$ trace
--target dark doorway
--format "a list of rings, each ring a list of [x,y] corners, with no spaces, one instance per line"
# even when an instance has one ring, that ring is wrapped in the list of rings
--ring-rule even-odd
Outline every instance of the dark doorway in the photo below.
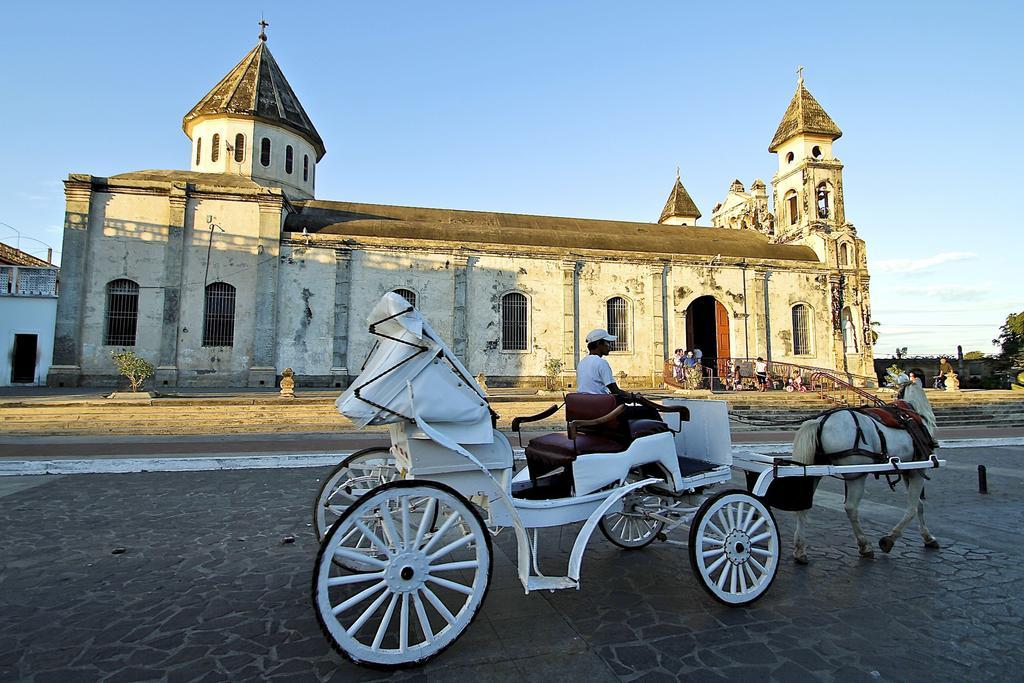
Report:
[[[686,310],[686,329],[687,333],[686,344],[688,349],[701,348],[703,355],[703,365],[717,375],[721,375],[727,372],[727,360],[730,355],[728,311],[713,296],[702,296],[692,302]]]
[[[32,383],[35,379],[35,373],[37,357],[37,335],[31,334],[15,334],[12,357],[12,364],[11,383]]]

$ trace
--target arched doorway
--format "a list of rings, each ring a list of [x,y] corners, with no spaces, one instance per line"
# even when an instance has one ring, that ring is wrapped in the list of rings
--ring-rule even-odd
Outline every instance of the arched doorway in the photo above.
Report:
[[[729,316],[724,306],[710,295],[697,298],[686,309],[686,345],[688,349],[698,348],[702,350],[704,367],[721,376],[728,373],[727,363],[731,353],[730,349]]]

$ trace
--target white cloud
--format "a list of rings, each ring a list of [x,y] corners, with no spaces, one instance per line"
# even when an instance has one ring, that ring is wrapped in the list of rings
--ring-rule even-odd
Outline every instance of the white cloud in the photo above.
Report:
[[[942,264],[957,261],[974,259],[978,258],[978,254],[971,252],[944,252],[931,257],[916,259],[894,259],[877,261],[868,265],[873,272],[921,272]]]
[[[937,298],[954,301],[976,301],[994,292],[994,285],[990,282],[978,284],[943,284],[920,286],[905,286],[894,288],[893,293],[904,295]]]

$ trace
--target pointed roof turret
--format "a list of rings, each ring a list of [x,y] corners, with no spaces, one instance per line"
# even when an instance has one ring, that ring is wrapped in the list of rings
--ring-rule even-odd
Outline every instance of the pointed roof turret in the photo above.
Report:
[[[675,182],[658,222],[663,223],[668,219],[673,217],[690,218],[696,219],[702,217],[696,205],[686,190],[683,186],[677,168],[677,174]]]
[[[839,128],[805,87],[802,75],[798,79],[797,89],[786,110],[768,149],[772,153],[776,152],[781,145],[794,136],[800,134],[814,134],[827,136],[834,140],[840,138],[842,133]]]
[[[183,130],[191,138],[191,131],[195,123],[203,119],[220,116],[250,117],[272,125],[284,127],[305,138],[316,150],[318,162],[326,152],[323,141],[267,47],[265,34],[262,28],[257,45],[183,117]]]

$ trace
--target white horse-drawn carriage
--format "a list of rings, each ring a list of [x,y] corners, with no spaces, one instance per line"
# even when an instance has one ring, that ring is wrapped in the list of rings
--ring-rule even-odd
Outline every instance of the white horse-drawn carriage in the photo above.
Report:
[[[625,421],[621,406],[606,411],[583,396],[582,418],[570,414],[567,433],[533,439],[526,447],[528,466],[515,474],[512,444],[495,426],[485,394],[420,314],[397,294],[387,294],[372,312],[370,332],[380,338],[356,381],[338,400],[339,409],[358,426],[387,424],[392,445],[387,452],[372,450],[349,457],[324,484],[313,515],[319,529],[326,527],[313,575],[313,601],[324,633],[340,653],[358,663],[388,667],[420,663],[440,653],[466,630],[487,594],[493,563],[491,535],[510,527],[517,545],[517,573],[525,591],[579,588],[585,546],[597,527],[613,542],[628,548],[641,547],[689,523],[689,555],[697,577],[712,596],[729,605],[749,604],[767,591],[777,572],[780,554],[778,528],[767,505],[739,489],[704,498],[703,489],[731,479],[728,420],[724,403],[671,401],[657,407],[665,420]],[[539,570],[537,529],[581,522],[564,576],[549,576]]]
[[[387,425],[392,446],[353,453],[325,479],[314,507],[314,523],[322,539],[313,574],[313,603],[324,634],[341,654],[357,663],[379,667],[399,667],[421,663],[439,654],[467,630],[487,593],[493,565],[492,536],[509,527],[516,540],[516,571],[525,591],[579,588],[584,550],[595,529],[622,548],[641,548],[656,539],[686,547],[696,579],[712,597],[730,606],[747,605],[765,594],[776,576],[781,555],[779,532],[770,508],[762,498],[734,488],[707,495],[707,488],[731,480],[733,466],[726,403],[668,399],[658,404],[636,397],[652,413],[645,419],[630,419],[612,396],[572,394],[566,397],[567,432],[532,438],[525,448],[526,466],[516,472],[513,446],[495,427],[496,417],[479,385],[414,307],[394,293],[385,295],[371,314],[370,333],[379,338],[356,381],[337,401],[338,409],[358,426]],[[564,575],[542,574],[538,554],[538,529],[580,523]],[[776,465],[755,458],[747,460],[744,469],[780,473]],[[513,429],[555,413],[555,406],[537,415],[513,420]],[[670,534],[688,526],[688,541],[675,541]],[[768,487],[763,472],[756,490]]]

